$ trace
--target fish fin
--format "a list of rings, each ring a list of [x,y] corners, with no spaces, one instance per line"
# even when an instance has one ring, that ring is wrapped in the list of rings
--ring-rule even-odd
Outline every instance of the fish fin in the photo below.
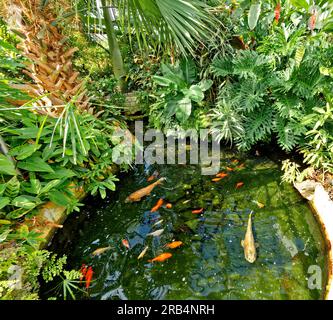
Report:
[[[259,247],[259,243],[255,243],[255,247],[258,248]]]
[[[244,247],[244,240],[241,240],[241,246]]]

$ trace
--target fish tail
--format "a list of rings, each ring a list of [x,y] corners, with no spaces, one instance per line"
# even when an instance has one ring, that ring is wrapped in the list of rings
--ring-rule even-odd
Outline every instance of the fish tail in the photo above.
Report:
[[[252,209],[249,215],[249,218],[251,218],[253,213]]]
[[[151,259],[149,259],[148,262],[151,263],[154,261]]]
[[[167,180],[165,177],[161,177],[157,182],[159,184]]]

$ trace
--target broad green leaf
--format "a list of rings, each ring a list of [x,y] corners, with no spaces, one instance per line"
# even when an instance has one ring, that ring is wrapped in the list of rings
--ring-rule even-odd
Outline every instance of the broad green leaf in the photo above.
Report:
[[[11,221],[10,220],[0,219],[0,225],[10,225],[11,223]]]
[[[39,194],[42,187],[40,181],[37,179],[30,179],[31,188],[31,192],[34,194]]]
[[[296,7],[302,9],[308,10],[309,9],[309,5],[307,1],[305,0],[291,0],[291,4]]]
[[[174,82],[172,82],[172,81],[164,77],[160,76],[153,76],[152,78],[155,83],[161,86],[163,86],[167,87]]]
[[[20,209],[14,210],[12,211],[7,214],[6,217],[8,219],[17,219],[22,217],[31,211],[29,210],[31,209],[22,208],[18,208]]]
[[[198,85],[203,92],[204,92],[210,89],[213,83],[213,81],[211,80],[203,80],[199,82]]]
[[[180,122],[184,122],[188,119],[191,114],[192,104],[191,105],[191,100],[187,97],[184,98],[178,102],[178,105],[176,113],[176,117]]]
[[[37,198],[31,196],[25,195],[21,195],[12,200],[12,202],[11,204],[17,207],[27,209],[32,209],[37,206],[40,202]]]
[[[40,194],[42,194],[48,192],[53,188],[58,185],[61,180],[53,180],[49,182],[41,189]]]
[[[6,184],[4,183],[5,184],[0,184],[0,196],[2,196],[6,188]]]
[[[194,61],[189,59],[183,59],[180,65],[183,72],[184,76],[185,79],[188,84],[192,84],[196,79],[197,72],[196,71],[196,67]]]
[[[18,160],[22,160],[26,158],[31,156],[35,151],[39,149],[41,145],[31,144],[25,144],[16,147],[11,150],[10,150],[9,154],[12,156],[13,156]]]
[[[0,209],[2,209],[10,203],[10,198],[8,197],[0,197]]]
[[[51,193],[50,194],[50,200],[56,204],[62,206],[66,207],[67,206],[70,204],[71,204],[71,200],[65,193],[58,191],[60,190],[55,190]]]
[[[39,157],[35,156],[33,156],[28,158],[24,161],[22,161],[18,163],[18,167],[27,171],[39,172],[43,172],[54,173],[54,171],[51,167],[50,165],[49,165]]]
[[[185,95],[187,97],[193,101],[197,102],[201,102],[204,98],[204,94],[200,87],[201,86],[196,85],[192,85],[187,91]]]
[[[261,3],[260,1],[256,3],[251,5],[248,16],[248,23],[250,30],[253,30],[256,26],[260,15],[261,9]]]
[[[51,173],[43,174],[43,178],[48,180],[61,179],[66,179],[77,176],[75,175],[77,174],[73,171],[69,169],[63,168],[53,168],[54,172],[55,173]]]
[[[6,185],[6,189],[4,194],[9,197],[12,198],[16,198],[14,197],[18,196],[20,189],[20,183],[17,178],[18,177],[14,176],[8,181],[7,181]]]
[[[4,242],[7,238],[7,237],[11,231],[11,229],[8,229],[6,230],[1,233],[0,234],[0,243]]]
[[[0,174],[11,175],[16,175],[16,172],[15,167],[12,161],[4,155],[0,153]]]

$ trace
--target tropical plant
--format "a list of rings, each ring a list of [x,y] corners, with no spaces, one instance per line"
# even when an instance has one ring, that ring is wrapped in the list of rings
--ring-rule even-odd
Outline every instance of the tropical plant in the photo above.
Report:
[[[205,93],[212,85],[212,80],[204,80],[198,81],[195,63],[191,60],[184,60],[173,65],[161,64],[161,71],[162,75],[157,75],[153,76],[153,80],[157,87],[159,88],[155,95],[154,95],[157,101],[151,106],[150,115],[153,125],[158,128],[170,129],[174,129],[177,127],[181,127],[185,128],[189,123],[190,116],[193,115],[195,107],[202,105],[205,97]]]
[[[97,25],[102,32],[106,32],[112,61],[113,68],[116,79],[120,81],[120,86],[124,88],[124,82],[127,72],[124,65],[124,61],[117,35],[118,30],[120,30],[128,35],[131,45],[135,40],[140,49],[145,49],[152,48],[156,51],[160,49],[165,50],[172,48],[178,49],[180,53],[186,56],[193,55],[198,44],[203,44],[211,39],[211,28],[218,23],[218,22],[210,12],[210,8],[204,1],[196,0],[192,1],[174,0],[133,0],[129,1],[119,0],[114,1],[102,0],[100,5],[96,1],[87,0],[85,1],[73,1],[83,15],[83,20],[88,30],[92,27],[95,31]]]

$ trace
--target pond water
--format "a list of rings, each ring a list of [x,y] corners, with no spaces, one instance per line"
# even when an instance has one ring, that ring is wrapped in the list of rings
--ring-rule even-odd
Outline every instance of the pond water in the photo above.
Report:
[[[201,175],[200,166],[190,165],[138,166],[130,173],[122,176],[115,193],[110,194],[104,202],[90,198],[80,214],[69,217],[63,230],[58,233],[52,244],[52,249],[68,256],[68,267],[79,269],[83,263],[93,267],[94,275],[89,292],[89,299],[322,299],[324,290],[308,288],[308,268],[312,265],[318,265],[322,270],[323,289],[326,282],[326,260],[325,245],[319,228],[307,204],[289,184],[281,184],[281,172],[276,164],[263,157],[242,157],[231,152],[224,152],[220,170],[229,174],[218,182],[211,181],[214,176]],[[150,184],[147,179],[156,169],[161,177],[166,177],[167,181],[154,189],[151,194],[139,202],[125,203],[125,198],[133,192]],[[241,243],[246,231],[249,214],[252,210],[253,235],[258,244],[256,261],[252,264],[246,261]],[[172,204],[172,208],[161,207],[157,212],[149,212],[160,198]],[[163,252],[170,252],[173,257],[163,262],[147,262]],[[164,248],[166,244],[175,240],[184,242],[182,246],[175,249]],[[98,256],[92,256],[95,249],[109,246],[112,248]],[[147,234],[160,229],[165,230],[160,236],[154,237]],[[147,245],[149,247],[143,259],[137,260],[138,256]],[[193,214],[192,209],[205,208],[202,214]],[[129,243],[129,250],[121,243],[126,238]],[[245,184],[239,188],[234,187],[239,181]],[[228,171],[226,167],[232,167],[234,171]]]

